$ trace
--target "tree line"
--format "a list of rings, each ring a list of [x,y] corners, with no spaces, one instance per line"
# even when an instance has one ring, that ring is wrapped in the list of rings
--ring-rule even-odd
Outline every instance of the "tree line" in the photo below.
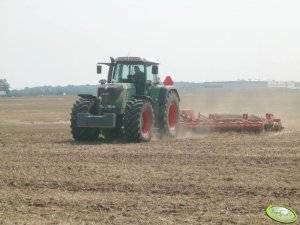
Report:
[[[10,86],[7,80],[5,79],[0,79],[0,91],[4,91],[6,92],[6,96],[33,96],[54,95],[68,95],[87,94],[91,94],[96,95],[97,93],[97,89],[99,85],[78,85],[56,86],[49,86],[27,87],[23,88],[25,89],[15,90],[17,89],[10,90]],[[176,82],[175,84],[178,89],[195,89],[200,86],[196,83],[182,82]]]
[[[9,94],[10,92],[10,85],[6,79],[0,79],[0,92],[4,94]]]
[[[25,89],[17,90],[13,90],[10,92],[10,96],[33,96],[54,95],[76,95],[81,93],[90,94],[94,94],[95,96],[97,89],[97,85],[69,85],[65,86],[50,86],[28,87],[23,88]]]

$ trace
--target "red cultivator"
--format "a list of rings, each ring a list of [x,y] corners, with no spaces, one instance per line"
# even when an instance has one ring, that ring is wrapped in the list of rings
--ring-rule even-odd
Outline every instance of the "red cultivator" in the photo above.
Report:
[[[266,113],[266,118],[258,117],[253,115],[249,116],[246,112],[242,115],[220,114],[211,114],[207,117],[199,113],[196,117],[192,110],[180,110],[180,123],[181,127],[186,129],[193,130],[206,130],[229,131],[253,131],[257,132],[266,131],[281,131],[283,128],[281,124],[281,120],[274,117],[274,115],[270,113]]]

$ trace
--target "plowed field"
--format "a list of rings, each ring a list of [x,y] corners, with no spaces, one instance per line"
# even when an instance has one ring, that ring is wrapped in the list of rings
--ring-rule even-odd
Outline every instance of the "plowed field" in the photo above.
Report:
[[[202,113],[244,113],[263,115],[267,112],[271,112],[280,117],[285,128],[281,133],[231,133],[182,134],[175,140],[153,140],[149,143],[134,144],[121,141],[110,142],[102,140],[92,143],[79,143],[72,140],[69,127],[69,116],[72,105],[77,97],[60,96],[56,97],[0,98],[0,224],[223,224],[278,224],[265,216],[265,208],[270,204],[282,204],[292,207],[299,214],[300,208],[300,91],[284,91],[232,92],[222,92],[202,91],[190,93],[185,92],[181,93],[181,107],[193,109]]]

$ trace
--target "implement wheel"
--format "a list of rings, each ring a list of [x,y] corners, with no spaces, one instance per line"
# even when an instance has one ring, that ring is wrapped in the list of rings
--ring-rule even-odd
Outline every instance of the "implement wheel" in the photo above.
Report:
[[[98,139],[99,133],[99,129],[95,128],[78,127],[77,124],[77,119],[78,113],[96,113],[96,107],[95,100],[90,98],[79,98],[81,99],[77,100],[73,107],[71,115],[71,131],[73,138],[77,141],[94,141]]]
[[[153,108],[151,103],[150,102],[146,100],[135,99],[127,103],[124,115],[124,127],[125,135],[127,140],[133,142],[146,142],[151,140],[152,134],[152,130],[154,118]]]

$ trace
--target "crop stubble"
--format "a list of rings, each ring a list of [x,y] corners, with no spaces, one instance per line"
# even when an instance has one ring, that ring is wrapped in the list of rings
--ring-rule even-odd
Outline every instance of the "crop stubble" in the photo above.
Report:
[[[65,96],[61,97],[0,98],[0,224],[275,224],[265,214],[264,209],[270,204],[283,204],[293,207],[299,214],[300,208],[300,133],[299,92],[282,90],[265,92],[218,92],[202,91],[190,93],[183,92],[181,106],[185,108],[190,107],[204,113],[213,112],[236,113],[247,112],[260,115],[265,112],[272,112],[283,119],[283,124],[286,128],[283,132],[266,134],[232,133],[189,134],[180,136],[177,140],[154,140],[149,143],[134,144],[122,141],[108,142],[102,140],[95,143],[76,143],[71,138],[68,119],[71,107],[76,97]]]

